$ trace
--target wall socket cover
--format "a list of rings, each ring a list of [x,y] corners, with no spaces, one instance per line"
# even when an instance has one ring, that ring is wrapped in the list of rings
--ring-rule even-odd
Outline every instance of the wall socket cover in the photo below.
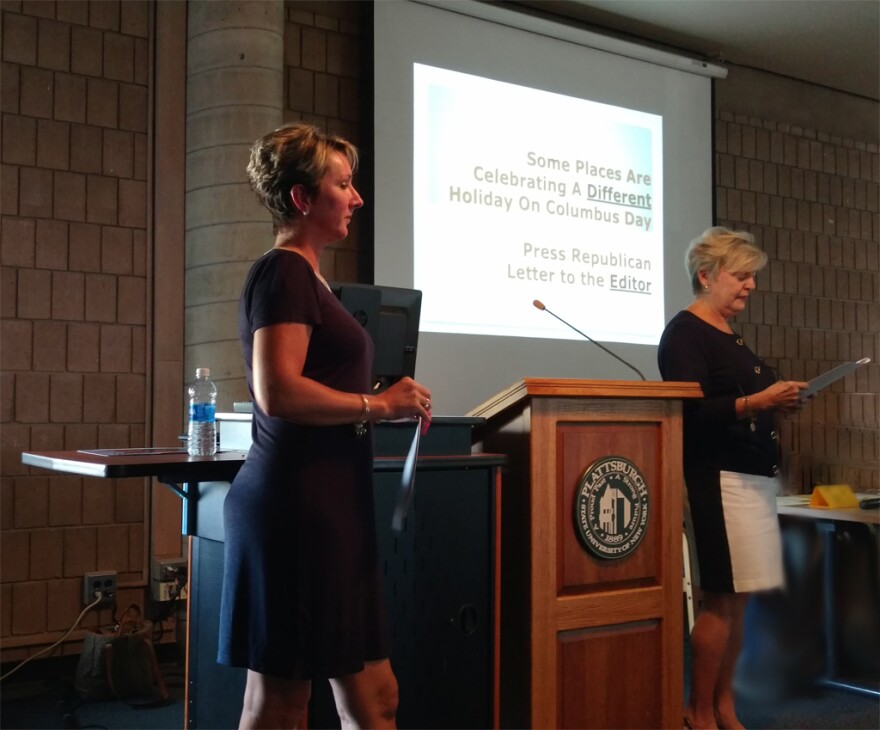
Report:
[[[105,597],[97,606],[104,606],[112,604],[115,600],[117,589],[117,573],[114,571],[93,571],[84,574],[83,585],[83,605],[87,606],[91,604],[95,601],[97,593],[102,593]]]

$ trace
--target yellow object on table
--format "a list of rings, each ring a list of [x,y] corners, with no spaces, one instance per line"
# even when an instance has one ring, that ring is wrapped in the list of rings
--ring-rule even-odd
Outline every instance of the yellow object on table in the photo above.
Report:
[[[858,499],[850,486],[845,484],[840,485],[821,485],[815,486],[812,492],[809,505],[811,508],[828,509],[855,508],[859,506]]]

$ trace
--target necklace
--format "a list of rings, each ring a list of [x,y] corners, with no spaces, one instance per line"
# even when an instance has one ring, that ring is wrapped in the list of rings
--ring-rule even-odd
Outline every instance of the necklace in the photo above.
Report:
[[[329,284],[326,280],[318,271],[313,269],[314,272],[319,281],[324,285],[326,289],[332,293],[332,289]]]

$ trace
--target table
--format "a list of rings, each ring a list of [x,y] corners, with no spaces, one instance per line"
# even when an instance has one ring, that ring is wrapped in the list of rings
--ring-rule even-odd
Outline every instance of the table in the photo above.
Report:
[[[826,671],[820,682],[824,685],[874,697],[880,697],[880,691],[871,687],[844,681],[838,678],[838,654],[836,625],[838,609],[836,598],[837,572],[837,552],[835,534],[840,523],[845,522],[873,525],[880,525],[880,509],[844,508],[830,509],[809,507],[810,495],[780,496],[777,500],[777,514],[787,516],[813,520],[822,534],[824,550],[823,566],[824,604],[824,636],[826,655]],[[859,501],[878,496],[874,494],[857,494]]]
[[[470,417],[436,417],[420,445],[414,498],[403,531],[396,535],[390,528],[413,424],[379,423],[375,434],[374,485],[380,558],[383,562],[383,587],[393,639],[392,663],[400,674],[401,701],[397,726],[464,728],[497,726],[500,653],[500,537],[501,469],[506,463],[505,456],[471,452],[472,428],[483,420]],[[89,451],[23,452],[22,463],[54,471],[102,478],[155,477],[183,499],[183,533],[189,536],[189,582],[185,727],[190,728],[237,728],[246,672],[215,663],[223,564],[223,503],[230,484],[246,458],[251,427],[244,418],[240,429],[221,425],[221,451],[213,457],[190,457],[181,449],[128,449],[120,456]],[[327,682],[315,684],[309,710],[310,726],[329,727],[337,715]]]
[[[66,473],[103,478],[154,477],[182,498],[184,505],[182,519],[182,535],[196,535],[198,530],[197,511],[199,494],[198,483],[215,481],[231,482],[244,462],[247,452],[239,450],[223,450],[212,456],[190,457],[185,449],[170,448],[164,449],[146,448],[142,449],[23,452],[21,458],[23,464]]]
[[[880,525],[880,510],[876,509],[847,508],[839,509],[813,508],[809,506],[810,495],[792,495],[777,497],[777,512],[781,514],[812,519],[820,521],[832,521],[855,522],[866,524]],[[878,497],[878,494],[861,493],[856,495],[860,502],[865,499]]]

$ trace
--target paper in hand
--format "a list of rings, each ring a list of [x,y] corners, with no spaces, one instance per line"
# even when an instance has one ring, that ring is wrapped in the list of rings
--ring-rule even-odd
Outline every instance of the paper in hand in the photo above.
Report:
[[[416,426],[412,441],[405,460],[395,508],[392,520],[392,530],[398,533],[402,532],[404,523],[413,494],[420,437],[422,430],[422,420],[419,416],[416,422]]]
[[[863,358],[857,361],[844,363],[833,368],[812,379],[808,383],[808,387],[799,393],[799,400],[802,402],[811,397],[829,385],[862,366],[871,362],[870,358]]]

